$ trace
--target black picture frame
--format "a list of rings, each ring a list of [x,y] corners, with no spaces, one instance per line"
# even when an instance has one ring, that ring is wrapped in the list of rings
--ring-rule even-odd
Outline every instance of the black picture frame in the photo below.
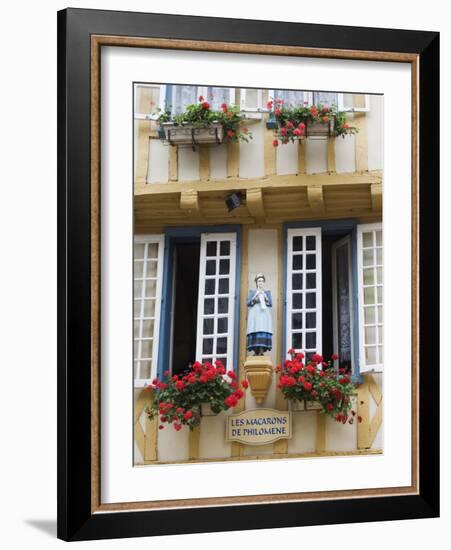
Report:
[[[438,517],[439,513],[439,362],[435,359],[439,344],[439,34],[433,32],[184,16],[80,9],[66,9],[58,13],[58,537],[66,541],[299,526],[310,525]],[[92,441],[88,435],[91,431],[91,364],[92,342],[91,311],[91,95],[91,35],[124,36],[289,46],[342,50],[408,53],[418,55],[418,92],[419,268],[419,490],[417,495],[385,496],[367,498],[177,509],[94,513],[92,507]]]

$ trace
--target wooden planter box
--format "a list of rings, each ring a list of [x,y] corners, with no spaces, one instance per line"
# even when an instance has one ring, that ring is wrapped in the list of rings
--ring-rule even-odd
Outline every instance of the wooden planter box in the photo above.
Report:
[[[290,400],[289,403],[290,409],[294,412],[305,412],[317,410],[322,410],[322,406],[320,402],[316,401],[308,401]]]
[[[334,129],[335,119],[334,117],[330,117],[328,123],[318,122],[309,122],[306,124],[305,135],[306,137],[321,138],[325,138],[333,136]]]
[[[223,126],[219,123],[213,123],[209,126],[183,125],[178,125],[171,122],[162,123],[160,130],[160,137],[166,141],[171,145],[188,145],[192,146],[204,144],[218,144],[222,143],[224,136]]]

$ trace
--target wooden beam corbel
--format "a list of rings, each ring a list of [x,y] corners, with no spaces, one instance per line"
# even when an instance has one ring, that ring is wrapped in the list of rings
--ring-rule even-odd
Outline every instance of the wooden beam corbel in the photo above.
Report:
[[[199,196],[198,192],[195,190],[182,190],[180,196],[180,209],[190,215],[196,215],[196,216],[200,215],[200,211]]]
[[[324,214],[325,210],[325,205],[322,186],[309,185],[307,188],[307,192],[308,200],[310,207],[313,213],[318,214]]]
[[[370,187],[371,191],[371,200],[372,210],[381,211],[382,209],[382,183],[372,183]]]
[[[256,189],[248,189],[246,192],[246,205],[249,212],[253,217],[261,218],[265,217],[265,211],[263,201],[263,193],[261,187]]]

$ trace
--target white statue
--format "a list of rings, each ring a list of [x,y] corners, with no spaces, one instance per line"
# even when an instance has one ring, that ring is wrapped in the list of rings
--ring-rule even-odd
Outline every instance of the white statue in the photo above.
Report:
[[[271,315],[272,299],[270,291],[264,289],[266,280],[264,275],[260,273],[255,276],[256,290],[250,290],[247,299],[247,305],[249,309],[247,324],[247,351],[253,351],[255,355],[261,356],[264,352],[272,350],[272,322]]]

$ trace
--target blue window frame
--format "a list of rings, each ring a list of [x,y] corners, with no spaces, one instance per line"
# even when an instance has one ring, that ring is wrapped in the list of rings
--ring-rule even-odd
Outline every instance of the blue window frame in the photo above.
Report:
[[[239,339],[238,335],[239,323],[241,256],[241,226],[231,225],[220,225],[216,226],[203,226],[167,228],[165,232],[165,249],[163,267],[163,278],[159,342],[158,365],[157,373],[160,378],[166,370],[171,371],[171,360],[173,301],[173,286],[174,268],[173,261],[175,246],[179,243],[189,243],[207,241],[202,235],[218,234],[218,240],[221,234],[228,234],[232,233],[236,236],[235,273],[231,274],[234,278],[234,287],[233,296],[229,296],[233,301],[233,313],[232,326],[227,329],[233,333],[231,354],[231,364],[227,364],[227,368],[237,371],[238,363],[238,347]],[[222,257],[218,256],[217,261],[219,266]],[[198,264],[195,269],[200,269]]]
[[[283,346],[283,355],[282,360],[286,359],[288,347],[288,331],[292,330],[288,315],[291,314],[292,298],[289,294],[293,291],[287,277],[300,276],[296,273],[292,273],[291,267],[293,263],[293,258],[288,258],[289,251],[293,256],[293,243],[289,244],[289,239],[296,235],[296,229],[300,230],[299,235],[307,234],[309,228],[316,228],[320,230],[321,238],[332,237],[349,236],[351,244],[351,255],[352,308],[351,315],[353,331],[352,335],[353,357],[352,373],[354,379],[359,380],[360,376],[359,353],[359,344],[360,340],[359,329],[358,280],[357,241],[357,229],[358,221],[354,219],[346,219],[342,220],[330,220],[299,222],[288,222],[284,224],[283,275],[283,332],[282,336]],[[306,252],[301,246],[299,255],[305,257]],[[318,341],[317,346],[318,350],[322,352],[322,344]],[[304,265],[300,273],[306,270]],[[321,335],[321,326],[317,332]],[[293,331],[304,333],[305,330]],[[301,327],[305,329],[306,323]],[[302,261],[300,257],[297,263]]]

